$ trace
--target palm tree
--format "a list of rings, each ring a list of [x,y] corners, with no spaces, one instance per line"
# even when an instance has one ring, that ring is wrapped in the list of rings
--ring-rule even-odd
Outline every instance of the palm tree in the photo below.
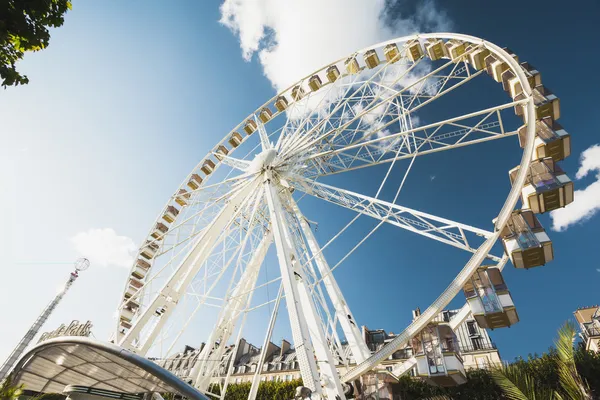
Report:
[[[591,400],[592,396],[589,388],[578,373],[575,365],[573,344],[576,334],[576,329],[572,322],[566,322],[559,330],[555,345],[557,350],[556,369],[558,373],[560,391],[537,384],[534,378],[530,375],[519,365],[505,365],[490,372],[495,383],[502,389],[507,399],[516,400],[544,400],[548,399],[557,400]]]
[[[15,400],[22,394],[23,390],[23,385],[15,386],[12,381],[12,377],[9,375],[0,385],[0,400]]]

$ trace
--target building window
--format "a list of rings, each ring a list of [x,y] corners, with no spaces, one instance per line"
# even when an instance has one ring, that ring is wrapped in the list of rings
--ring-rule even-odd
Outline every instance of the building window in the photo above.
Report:
[[[447,311],[443,311],[443,318],[444,322],[450,322],[450,315],[449,311],[445,310]]]
[[[467,327],[469,335],[474,336],[474,335],[478,335],[478,331],[477,329],[476,322],[474,321],[467,321]]]
[[[472,337],[474,338],[471,338],[472,345],[474,350],[480,350],[484,348],[482,339],[477,337]]]
[[[285,377],[285,381],[290,381],[292,380],[292,376],[290,375],[286,375]]]

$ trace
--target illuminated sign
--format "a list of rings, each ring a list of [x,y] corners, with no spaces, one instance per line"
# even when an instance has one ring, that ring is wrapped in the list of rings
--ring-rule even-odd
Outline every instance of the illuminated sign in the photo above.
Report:
[[[86,337],[90,335],[91,331],[92,325],[91,321],[87,321],[84,325],[77,320],[73,320],[68,326],[61,324],[59,328],[53,331],[47,332],[42,334],[38,342],[38,343],[46,340],[61,336],[82,336]]]

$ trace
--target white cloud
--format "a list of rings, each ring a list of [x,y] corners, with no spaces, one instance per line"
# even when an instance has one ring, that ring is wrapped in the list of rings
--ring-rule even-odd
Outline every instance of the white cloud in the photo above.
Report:
[[[401,15],[394,10],[394,17],[386,16],[386,7],[399,8],[399,1],[373,0],[368,1],[360,0],[224,0],[221,6],[221,23],[226,26],[239,37],[243,57],[248,61],[256,53],[263,68],[265,75],[277,90],[285,89],[294,82],[326,64],[367,46],[392,38],[422,31],[447,31],[451,29],[451,23],[445,13],[439,10],[432,0],[419,2],[414,15]]]
[[[130,267],[133,260],[133,257],[137,250],[136,246],[132,239],[126,236],[119,236],[112,228],[106,228],[102,229],[90,229],[85,232],[80,232],[70,239],[76,251],[81,255],[89,259],[92,264],[103,266],[107,266]]]
[[[564,208],[552,211],[550,215],[552,219],[552,230],[561,231],[578,222],[586,221],[596,214],[600,209],[600,144],[596,144],[587,149],[581,154],[580,163],[580,167],[576,174],[576,179],[582,179],[591,172],[596,172],[596,181],[584,188],[574,192],[574,202]]]

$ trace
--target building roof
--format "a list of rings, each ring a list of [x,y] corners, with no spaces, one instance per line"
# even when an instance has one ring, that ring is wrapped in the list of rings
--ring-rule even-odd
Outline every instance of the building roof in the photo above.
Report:
[[[597,304],[593,306],[583,307],[577,309],[574,313],[575,317],[580,324],[582,323],[591,322],[593,317],[598,316],[600,308]]]

